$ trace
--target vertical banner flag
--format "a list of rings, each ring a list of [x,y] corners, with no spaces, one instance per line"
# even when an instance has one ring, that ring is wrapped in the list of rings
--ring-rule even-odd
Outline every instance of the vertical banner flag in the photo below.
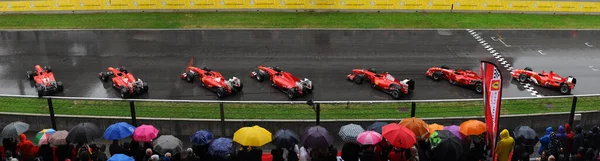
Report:
[[[492,160],[495,160],[495,153],[494,153],[498,129],[499,118],[501,105],[502,81],[502,76],[497,66],[493,63],[485,61],[481,62],[480,70],[482,73],[482,78],[484,90],[483,91],[484,105],[485,111],[484,113],[487,130],[487,137],[490,144]]]

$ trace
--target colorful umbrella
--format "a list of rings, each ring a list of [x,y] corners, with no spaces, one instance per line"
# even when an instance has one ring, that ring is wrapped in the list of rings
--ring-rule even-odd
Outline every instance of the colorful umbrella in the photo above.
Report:
[[[256,126],[249,127],[245,127],[241,128],[234,133],[233,140],[241,145],[246,146],[262,146],[272,141],[272,133],[267,130],[259,126],[255,125]]]
[[[418,118],[412,117],[413,118],[408,118],[402,119],[402,121],[398,124],[401,125],[402,125],[409,129],[415,134],[416,138],[416,139],[421,140],[427,138],[428,135],[429,137],[429,131],[428,124],[426,124],[423,120]]]
[[[0,134],[0,138],[12,138],[16,139],[20,136],[19,135],[25,132],[29,129],[29,124],[19,121],[15,122],[13,122],[5,126],[2,130]]]
[[[457,137],[451,132],[447,130],[437,130],[431,135],[429,140],[430,142],[430,146],[432,155],[432,159],[438,160],[451,161],[458,161],[460,156],[463,152],[462,141]]]
[[[194,135],[190,136],[190,141],[195,144],[201,145],[205,145],[209,143],[213,138],[213,134],[208,131],[202,130],[201,131],[197,131]]]
[[[49,141],[50,136],[56,132],[55,130],[50,128],[51,129],[44,129],[37,133],[33,141],[34,144],[37,145],[41,145],[48,144],[48,139]]]
[[[141,142],[150,142],[158,136],[159,130],[155,128],[155,127],[151,125],[147,125],[143,124],[135,129],[133,135],[133,137],[134,141]]]
[[[385,139],[389,141],[395,147],[407,149],[413,146],[416,142],[415,134],[412,131],[405,127],[394,123],[392,123],[382,127],[383,134],[382,135]]]
[[[287,129],[283,129],[278,131],[274,134],[272,142],[276,147],[281,148],[289,148],[299,143],[299,137],[296,133],[291,130]]]
[[[302,144],[303,145],[308,148],[328,148],[329,146],[333,144],[334,138],[330,135],[326,129],[320,126],[315,126],[308,128],[304,135],[303,139]]]
[[[103,137],[107,140],[120,140],[128,137],[134,134],[135,127],[125,122],[120,122],[109,126],[105,131]]]
[[[363,145],[374,145],[382,141],[382,135],[374,131],[364,131],[358,135],[357,142],[358,142]]]
[[[381,134],[382,132],[382,127],[388,124],[389,123],[381,122],[376,122],[372,124],[367,127],[367,130],[372,130]]]
[[[218,156],[223,158],[227,158],[228,157],[234,152],[233,149],[233,144],[231,139],[220,137],[222,138],[218,138],[210,142],[208,150],[208,153],[213,156]]]
[[[168,152],[172,154],[173,155],[177,154],[183,151],[183,145],[182,141],[172,135],[162,135],[155,140],[153,144],[153,148],[159,153],[163,155],[167,153]]]
[[[466,136],[477,135],[479,135],[485,132],[486,132],[486,124],[480,121],[476,120],[470,120],[463,122],[460,126],[460,133]]]
[[[102,131],[99,127],[92,123],[86,122],[85,123],[81,123],[77,125],[70,129],[66,140],[72,143],[87,143],[92,141],[93,140],[102,136]]]
[[[436,124],[438,123],[432,123],[434,124],[429,124],[428,126],[430,134],[437,130],[444,130],[444,126],[442,125]]]
[[[365,131],[364,130],[360,125],[353,124],[349,124],[341,127],[339,132],[338,134],[342,139],[343,141],[348,142],[357,142],[357,138],[360,133]]]
[[[452,125],[448,126],[446,126],[445,125],[444,130],[448,130],[449,131],[461,140],[462,140],[466,137],[464,135],[460,133],[460,126]]]
[[[134,159],[133,158],[128,156],[124,154],[117,154],[113,155],[110,159],[109,157],[108,161],[134,161]]]
[[[50,144],[57,145],[66,145],[68,144],[66,139],[69,134],[70,133],[65,130],[59,130],[61,131],[56,131],[55,133],[51,135],[48,141]]]

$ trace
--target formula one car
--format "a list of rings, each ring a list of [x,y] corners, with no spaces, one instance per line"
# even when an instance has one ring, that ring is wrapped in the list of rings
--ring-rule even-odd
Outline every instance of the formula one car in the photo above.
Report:
[[[250,76],[260,82],[262,82],[266,77],[270,77],[273,86],[278,89],[285,93],[290,99],[296,97],[305,95],[313,91],[314,87],[309,79],[305,78],[301,79],[292,75],[291,73],[282,71],[279,67],[274,67],[258,66],[258,71],[253,71]]]
[[[468,86],[473,87],[476,92],[478,93],[482,93],[483,91],[483,86],[481,78],[474,72],[470,70],[464,70],[458,69],[456,70],[448,68],[447,66],[435,67],[436,66],[429,68],[427,72],[426,71],[426,76],[431,77],[433,80],[438,81],[442,79],[446,79],[447,80],[452,84],[457,85]]]
[[[233,77],[227,80],[218,72],[210,70],[208,67],[204,67],[200,68],[192,66],[188,66],[186,69],[186,72],[181,74],[181,78],[186,80],[189,82],[193,82],[196,80],[200,80],[201,85],[217,93],[217,97],[222,98],[229,95],[236,93],[241,92],[243,88],[243,84],[241,82],[237,77]]]
[[[35,65],[33,71],[27,71],[27,78],[30,80],[34,80],[35,82],[35,87],[39,97],[46,95],[63,91],[63,85],[61,81],[56,81],[54,75],[50,66],[44,66],[43,68],[39,65]]]
[[[532,82],[540,86],[550,88],[557,89],[563,94],[570,94],[572,89],[574,89],[576,83],[576,79],[572,76],[562,77],[551,70],[549,74],[543,71],[541,73],[533,72],[532,68],[527,67],[523,69],[515,69],[511,72],[513,78],[520,82],[525,82],[523,83]]]
[[[138,77],[137,79],[123,67],[117,68],[112,67],[108,67],[108,72],[100,72],[98,75],[101,81],[106,82],[110,80],[114,88],[119,90],[121,98],[126,98],[131,97],[142,94],[148,92],[148,84],[140,79]]]
[[[373,87],[381,90],[391,95],[395,99],[399,99],[403,95],[407,95],[414,90],[414,86],[415,82],[408,78],[404,79],[400,81],[395,78],[390,74],[386,72],[383,72],[379,74],[372,68],[368,70],[364,69],[353,69],[351,74],[347,75],[347,79],[356,83],[361,84],[366,77],[368,81],[370,81]]]

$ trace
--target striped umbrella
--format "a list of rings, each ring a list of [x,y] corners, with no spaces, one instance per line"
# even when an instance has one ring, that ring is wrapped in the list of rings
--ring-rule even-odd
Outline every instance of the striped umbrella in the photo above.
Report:
[[[341,127],[339,132],[338,135],[346,142],[357,142],[357,138],[360,133],[366,131],[359,125],[353,124],[349,124]]]
[[[357,142],[361,143],[363,145],[374,145],[382,141],[382,135],[374,131],[367,131],[363,132],[358,135]]]
[[[55,133],[56,131],[54,129],[50,128],[51,129],[44,129],[38,132],[35,137],[33,141],[34,144],[39,145],[48,144],[48,140],[50,139],[51,135]]]

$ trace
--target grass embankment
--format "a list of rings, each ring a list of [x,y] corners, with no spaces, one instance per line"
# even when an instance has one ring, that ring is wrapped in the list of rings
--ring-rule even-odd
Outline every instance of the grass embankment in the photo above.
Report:
[[[469,28],[521,29],[541,28],[548,29],[600,29],[600,16],[590,15],[509,14],[461,13],[334,13],[315,13],[311,12],[293,13],[245,12],[213,13],[114,13],[92,14],[36,14],[0,15],[0,28],[5,29],[135,29],[139,28],[152,29],[211,28],[395,28],[454,28],[458,29]]]
[[[321,105],[321,119],[365,119],[388,118],[404,118],[410,116],[410,103],[387,103],[383,104],[353,104]],[[315,119],[315,113],[308,105],[300,104],[296,105],[286,104],[225,104],[225,118],[230,119]],[[168,118],[196,118],[219,119],[219,105],[207,103],[171,103],[149,102],[135,102],[137,117]],[[129,109],[129,103],[125,101],[98,101],[64,100],[53,99],[53,104],[56,114],[106,116],[130,116]],[[502,114],[526,114],[556,112],[569,112],[571,105],[571,98],[549,98],[544,99],[518,100],[504,100],[502,104]],[[417,104],[416,117],[446,117],[469,116],[479,116],[483,115],[482,101],[473,102],[418,103]],[[8,112],[31,113],[48,114],[47,99],[17,98],[0,98],[0,112]],[[600,97],[584,97],[578,99],[577,111],[591,111],[598,110],[600,106]]]

